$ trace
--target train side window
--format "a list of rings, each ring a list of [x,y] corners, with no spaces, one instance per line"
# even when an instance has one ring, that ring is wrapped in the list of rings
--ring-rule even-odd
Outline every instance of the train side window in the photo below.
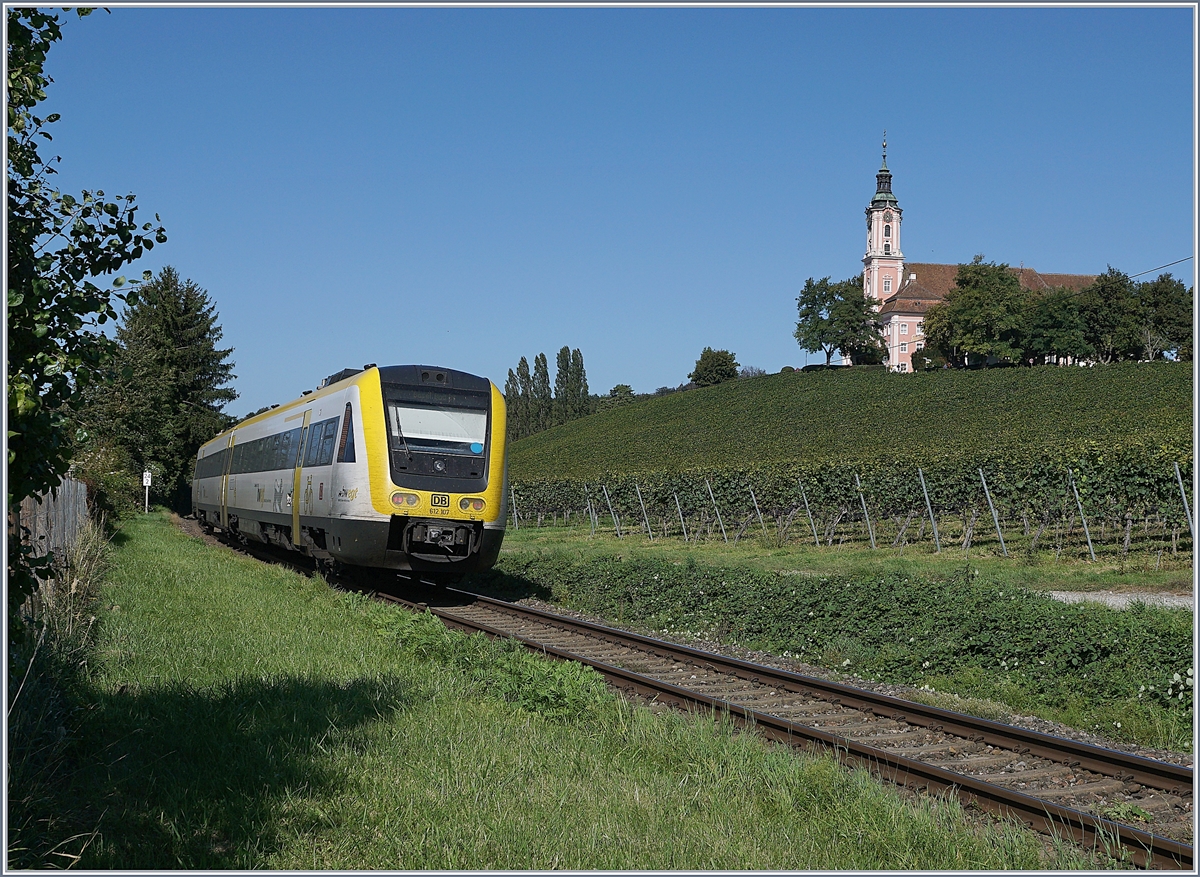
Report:
[[[327,420],[324,425],[323,433],[321,437],[320,448],[317,465],[328,465],[333,462],[335,441],[337,436],[337,430],[338,418],[335,417]]]
[[[353,423],[351,403],[347,403],[345,411],[337,455],[337,462],[355,463],[355,457]]]

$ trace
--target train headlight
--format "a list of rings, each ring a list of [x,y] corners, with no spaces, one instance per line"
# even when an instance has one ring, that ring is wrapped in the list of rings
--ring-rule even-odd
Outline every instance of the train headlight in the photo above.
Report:
[[[470,511],[481,512],[485,507],[485,501],[479,498],[464,497],[460,501],[459,506],[462,511]]]
[[[398,507],[407,506],[413,507],[417,505],[419,501],[419,496],[401,491],[394,491],[391,496],[391,501],[393,505]]]

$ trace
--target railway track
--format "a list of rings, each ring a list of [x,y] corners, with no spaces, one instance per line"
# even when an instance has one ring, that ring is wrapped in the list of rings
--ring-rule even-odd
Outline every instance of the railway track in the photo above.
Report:
[[[348,574],[338,583],[413,610],[430,612],[451,628],[515,639],[539,653],[592,666],[616,688],[655,704],[716,710],[755,727],[765,738],[806,749],[832,751],[843,761],[866,768],[880,778],[912,790],[954,794],[967,806],[1014,818],[1039,831],[1071,839],[1086,848],[1115,852],[1121,846],[1135,865],[1148,868],[1193,870],[1193,769],[995,722],[677,644],[529,607],[423,583],[420,601],[396,595],[392,584]],[[266,548],[225,543],[265,561],[311,569],[311,564]]]
[[[1032,828],[1072,839],[1090,849],[1126,848],[1133,862],[1141,867],[1192,869],[1193,769],[902,700],[897,698],[481,596],[445,589],[425,593],[423,603],[380,592],[380,597],[418,611],[429,611],[450,627],[516,639],[528,647],[554,657],[582,662],[600,671],[613,686],[658,704],[716,709],[755,726],[764,737],[804,748],[833,750],[842,760],[862,766],[886,780],[911,789],[954,793],[968,806],[1019,819]]]

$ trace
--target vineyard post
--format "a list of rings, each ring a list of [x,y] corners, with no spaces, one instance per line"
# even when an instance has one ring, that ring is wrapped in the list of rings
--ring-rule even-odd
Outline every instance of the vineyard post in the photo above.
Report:
[[[798,484],[801,490],[807,516],[809,520],[817,547],[820,547],[820,541],[810,509],[805,490],[801,481],[798,477]]]
[[[706,477],[706,486],[710,495],[710,499],[712,500],[719,524],[720,525],[724,541],[728,544],[728,539],[719,510],[708,479]]]
[[[751,486],[749,490],[758,518],[764,534],[764,538],[767,538],[767,533],[763,519],[752,488]]]
[[[856,471],[855,476],[857,489],[859,493],[865,520],[872,550],[876,550],[876,545],[873,530],[865,501],[865,495],[862,488],[858,473]]]
[[[936,553],[940,553],[940,541],[935,518],[933,514],[931,504],[926,485],[921,468],[919,466],[918,472],[928,512],[930,517],[931,525],[935,540]]]
[[[985,493],[997,532],[1002,549],[1003,556],[1008,557],[999,522],[997,512],[991,498],[990,493],[981,466],[978,470]]]
[[[510,495],[513,514],[514,528],[515,530],[519,529],[519,518],[515,501],[515,485],[510,485]]]
[[[651,541],[654,541],[654,536],[651,527],[650,527],[646,510],[639,486],[635,480],[635,490],[637,494],[643,515],[644,522],[647,530],[648,535]]]
[[[602,484],[602,489],[612,517],[614,524],[615,531],[619,538],[623,538],[620,530],[618,521],[609,496],[606,486]]]
[[[594,537],[596,526],[597,525],[596,516],[590,501],[590,493],[585,483],[584,487],[586,500],[586,506],[591,526],[590,538]]]
[[[1069,479],[1080,516],[1087,541],[1090,556],[1092,561],[1095,562],[1095,556],[1094,551],[1090,537],[1090,532],[1087,524],[1086,517],[1083,512],[1081,502],[1073,474],[1072,470],[1068,468]]]
[[[677,494],[673,492],[673,495],[681,523],[684,541],[688,541],[686,526]]]
[[[1178,462],[1174,462],[1174,466],[1181,493],[1184,508],[1193,542],[1195,542],[1195,531],[1193,522]]]

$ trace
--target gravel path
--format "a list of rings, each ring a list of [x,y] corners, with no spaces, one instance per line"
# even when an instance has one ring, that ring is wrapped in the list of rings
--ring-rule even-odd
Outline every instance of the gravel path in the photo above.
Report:
[[[1125,609],[1135,602],[1167,608],[1179,608],[1195,612],[1195,601],[1194,594],[1178,594],[1147,592],[1126,593],[1107,591],[1077,592],[1049,591],[1050,596],[1057,600],[1068,603],[1089,602],[1098,602],[1115,609]]]

